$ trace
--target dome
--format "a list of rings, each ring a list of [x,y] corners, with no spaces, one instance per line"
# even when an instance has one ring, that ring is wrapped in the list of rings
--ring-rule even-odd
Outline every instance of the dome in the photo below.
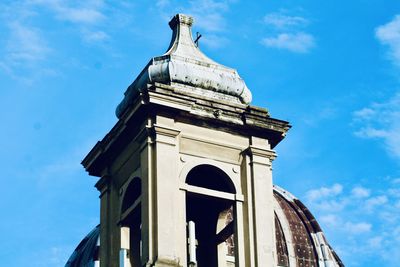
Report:
[[[216,99],[240,103],[247,105],[251,102],[252,97],[250,92],[243,80],[238,74],[236,70],[222,65],[212,60],[203,54],[193,40],[191,29],[193,18],[189,16],[181,14],[177,14],[172,19],[169,24],[173,32],[171,43],[165,54],[152,59],[128,88],[122,101],[118,106],[116,112],[117,117],[120,118],[130,105],[139,93],[147,89],[147,84],[154,83],[159,83],[173,85],[180,92],[186,92],[192,94],[198,94]]]
[[[299,200],[291,194],[278,186],[274,186],[274,202],[275,224],[276,247],[277,255],[277,266],[286,267],[340,267],[344,266],[340,259],[328,243],[317,221],[305,205]],[[93,230],[82,240],[73,253],[67,263],[65,267],[95,267],[99,266],[98,255],[100,241],[99,236],[100,228],[98,226]]]
[[[339,267],[344,266],[335,252],[328,243],[317,221],[305,205],[299,200],[291,194],[278,186],[274,186],[274,200],[275,223],[276,245],[278,266],[314,267]]]
[[[99,252],[100,240],[99,236],[100,232],[100,228],[98,224],[79,244],[74,251],[68,260],[65,267],[99,267]]]

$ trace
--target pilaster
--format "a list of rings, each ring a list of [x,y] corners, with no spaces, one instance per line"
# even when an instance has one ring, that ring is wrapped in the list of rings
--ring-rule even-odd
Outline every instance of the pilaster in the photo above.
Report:
[[[178,177],[178,170],[179,152],[177,144],[177,138],[180,132],[172,127],[173,120],[163,122],[171,125],[163,125],[157,124],[153,126],[156,152],[155,157],[155,194],[155,207],[157,216],[156,220],[157,224],[156,231],[157,253],[157,260],[154,266],[182,266],[182,260],[184,256],[179,249],[179,243],[186,243],[185,240],[180,240],[180,232],[186,233],[183,219],[183,230],[179,218],[179,210],[175,207],[179,207],[179,188],[176,186],[179,184]]]
[[[256,142],[253,138],[252,143],[247,150],[250,179],[250,184],[252,193],[250,201],[251,201],[252,211],[249,217],[249,222],[252,222],[253,242],[252,246],[254,249],[254,266],[258,267],[269,266],[273,263],[272,266],[276,266],[275,253],[275,229],[274,224],[273,201],[272,165],[272,161],[276,156],[275,152],[269,148],[267,141],[266,139],[264,143],[260,142]]]
[[[111,240],[110,234],[111,228],[110,224],[111,220],[110,215],[111,202],[110,193],[111,189],[110,188],[110,183],[111,177],[108,175],[103,175],[98,181],[95,186],[99,190],[100,194],[99,199],[100,197],[100,236],[101,244],[99,253],[100,259],[100,266],[103,267],[107,266],[111,266],[110,262],[111,258],[110,256]]]
[[[148,127],[149,139],[142,151],[143,156],[142,167],[146,167],[142,170],[147,173],[143,181],[146,188],[143,192],[143,196],[146,200],[148,204],[143,203],[143,207],[148,211],[143,211],[145,216],[142,227],[147,233],[147,240],[143,246],[143,255],[147,265],[152,266],[181,266],[186,256],[184,246],[182,250],[182,243],[186,245],[185,234],[185,221],[181,213],[181,210],[176,208],[180,205],[180,192],[178,186],[178,170],[179,152],[177,144],[177,138],[180,132],[179,130],[173,128],[173,120],[160,117],[156,117],[157,122]],[[146,158],[148,161],[144,162]]]

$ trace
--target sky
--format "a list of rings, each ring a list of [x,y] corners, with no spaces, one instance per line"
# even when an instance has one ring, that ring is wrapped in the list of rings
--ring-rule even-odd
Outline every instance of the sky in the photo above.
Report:
[[[201,32],[200,49],[217,62],[237,69],[253,94],[252,105],[267,107],[272,117],[289,121],[292,127],[286,137],[276,148],[279,157],[274,161],[274,183],[293,193],[307,205],[319,221],[330,243],[347,266],[380,266],[397,267],[400,258],[400,0],[334,0],[318,1],[304,0],[246,1],[242,0],[154,1],[120,1],[2,0],[0,5],[0,163],[2,186],[0,197],[0,255],[2,266],[63,266],[78,243],[99,221],[99,194],[94,186],[97,179],[88,175],[80,164],[85,155],[116,123],[115,109],[126,89],[152,57],[162,55],[168,46],[172,33],[167,23],[175,13],[185,13],[195,16],[194,32]]]

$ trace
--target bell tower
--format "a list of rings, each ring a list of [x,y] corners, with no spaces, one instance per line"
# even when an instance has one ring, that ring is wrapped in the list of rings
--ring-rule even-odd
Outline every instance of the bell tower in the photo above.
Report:
[[[272,162],[275,157],[274,147],[281,141],[290,127],[287,122],[272,118],[266,109],[250,106],[251,94],[245,83],[234,69],[218,64],[203,54],[193,41],[191,32],[192,18],[178,13],[169,23],[173,32],[170,46],[164,55],[153,58],[128,88],[116,112],[118,121],[106,136],[93,147],[82,163],[90,175],[100,177],[96,185],[100,193],[100,266],[105,267],[171,266],[224,267],[254,267],[277,266],[272,175]]]

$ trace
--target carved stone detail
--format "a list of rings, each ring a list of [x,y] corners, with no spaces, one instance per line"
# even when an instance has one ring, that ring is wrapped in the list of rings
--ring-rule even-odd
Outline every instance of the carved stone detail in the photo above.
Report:
[[[202,53],[193,41],[192,37],[191,26],[194,18],[181,14],[176,14],[169,24],[173,31],[171,43],[167,51],[164,55],[153,58],[129,87],[125,93],[125,97],[118,107],[116,112],[118,117],[121,117],[124,112],[132,101],[141,91],[146,90],[147,83],[153,83],[157,82],[166,84],[173,83],[182,84],[199,88],[210,91],[217,92],[236,97],[239,103],[249,104],[252,100],[252,96],[250,91],[243,80],[238,74],[236,70],[217,63],[206,56]],[[214,97],[218,99],[221,95],[215,94]]]

